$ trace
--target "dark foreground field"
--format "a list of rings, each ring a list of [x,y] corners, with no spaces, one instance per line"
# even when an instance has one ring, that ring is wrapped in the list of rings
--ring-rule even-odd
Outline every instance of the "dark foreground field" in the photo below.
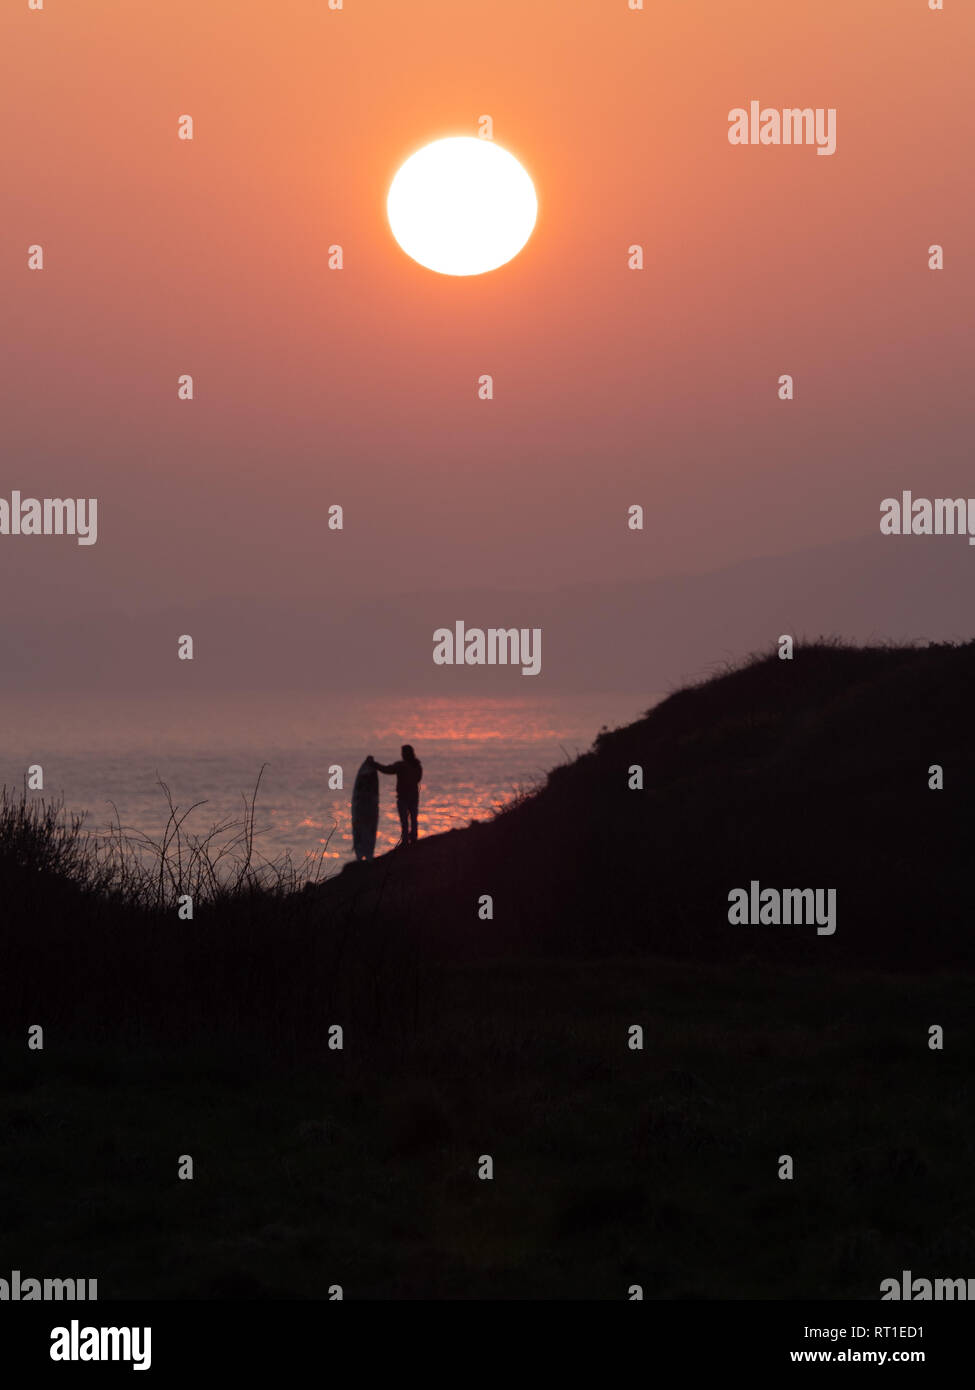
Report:
[[[642,960],[461,966],[446,970],[416,1029],[387,1047],[361,1048],[354,1032],[343,1051],[277,1070],[260,1056],[88,1047],[63,1055],[54,1036],[43,1054],[8,1050],[3,1107],[0,1247],[7,1270],[99,1279],[99,1297],[322,1297],[337,1282],[349,1298],[621,1298],[638,1282],[647,1298],[878,1298],[880,1280],[908,1269],[963,1276],[975,1268],[971,1095],[972,981],[721,969]],[[928,1051],[927,1028],[934,1021],[945,1027],[945,1051]],[[195,1160],[194,1181],[177,1181],[177,1156],[189,1153]],[[634,1022],[645,1027],[644,1051],[628,1050],[627,1029]],[[494,1181],[476,1179],[477,1160],[485,1152],[494,1158]],[[794,1181],[777,1178],[779,1155],[795,1159]]]
[[[201,893],[194,921],[177,919],[173,882],[153,893],[113,887],[72,840],[11,811],[0,836],[0,996],[5,1086],[0,1117],[0,1276],[98,1278],[100,1297],[325,1297],[334,1283],[350,1298],[624,1298],[634,1283],[650,1298],[878,1298],[880,1281],[908,1269],[932,1278],[975,1275],[974,1137],[970,1083],[974,1038],[968,824],[974,771],[970,730],[975,647],[800,651],[795,664],[762,661],[674,697],[635,725],[599,738],[592,753],[551,775],[546,787],[490,824],[441,836],[304,892],[272,891],[244,878],[233,893]],[[755,876],[765,884],[837,887],[837,931],[728,925],[727,891]],[[646,791],[627,790],[632,764],[646,766]],[[44,1026],[44,1050],[27,1050],[28,1027]],[[944,765],[944,791],[928,789],[930,765]],[[193,1181],[177,1178],[181,1155],[194,1159]],[[478,917],[480,895],[493,895],[494,919]],[[795,1178],[779,1179],[780,1156],[792,1155]],[[633,1024],[645,1030],[642,1051],[627,1046]],[[493,1158],[494,1178],[478,1179],[480,1156]],[[944,1029],[943,1050],[928,1048],[932,1026]],[[329,1047],[331,1026],[343,1027],[343,1049]]]

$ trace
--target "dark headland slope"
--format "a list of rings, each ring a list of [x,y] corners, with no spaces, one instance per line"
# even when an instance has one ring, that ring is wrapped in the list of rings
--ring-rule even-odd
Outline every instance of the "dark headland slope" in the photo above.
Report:
[[[649,952],[709,959],[746,956],[820,964],[844,961],[881,969],[941,966],[972,961],[972,913],[968,888],[975,761],[975,644],[861,648],[821,643],[797,647],[792,661],[773,653],[675,693],[634,724],[598,736],[591,752],[551,772],[544,787],[489,822],[422,841],[414,850],[383,856],[371,866],[352,865],[321,890],[323,908],[408,924],[432,948],[452,954]],[[815,925],[730,924],[729,892],[764,888],[835,890],[835,931],[820,933]],[[491,897],[489,920],[481,900]]]

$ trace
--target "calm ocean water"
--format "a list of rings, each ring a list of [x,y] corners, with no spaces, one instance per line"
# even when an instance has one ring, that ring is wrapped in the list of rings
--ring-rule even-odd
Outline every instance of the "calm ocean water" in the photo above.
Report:
[[[188,830],[202,835],[216,822],[241,817],[241,794],[250,795],[263,763],[267,763],[257,803],[258,848],[267,859],[288,852],[300,868],[325,853],[325,872],[335,872],[352,854],[349,806],[355,772],[366,753],[393,762],[403,742],[412,742],[425,767],[418,824],[423,836],[488,818],[494,807],[543,777],[550,768],[588,749],[602,725],[614,727],[639,717],[654,702],[646,696],[588,696],[557,698],[318,699],[301,696],[222,696],[120,701],[0,697],[0,783],[20,790],[29,764],[43,766],[45,798],[62,794],[68,809],[87,812],[86,825],[96,832],[108,827],[116,809],[123,825],[159,838],[169,815],[157,780],[166,782],[180,808],[204,800],[187,822]],[[377,854],[399,839],[393,777],[380,777],[381,807]],[[329,790],[329,766],[343,768],[343,789]]]

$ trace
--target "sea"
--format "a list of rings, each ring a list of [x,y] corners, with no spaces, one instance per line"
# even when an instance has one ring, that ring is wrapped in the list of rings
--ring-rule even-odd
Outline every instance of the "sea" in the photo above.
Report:
[[[490,819],[500,806],[543,782],[549,770],[587,751],[601,728],[622,726],[640,717],[655,701],[644,694],[495,698],[317,698],[303,692],[295,695],[224,694],[173,698],[0,697],[0,783],[16,796],[24,787],[29,767],[41,766],[44,787],[27,792],[31,799],[62,799],[67,811],[84,815],[84,827],[99,836],[120,825],[125,833],[161,840],[170,814],[165,788],[180,813],[189,812],[182,832],[202,838],[216,825],[228,825],[216,845],[231,840],[255,791],[256,850],[267,862],[289,857],[300,877],[329,877],[353,857],[349,803],[356,771],[367,753],[386,763],[397,760],[402,743],[412,743],[424,767],[418,825],[421,837]],[[394,778],[381,776],[378,855],[399,840]]]

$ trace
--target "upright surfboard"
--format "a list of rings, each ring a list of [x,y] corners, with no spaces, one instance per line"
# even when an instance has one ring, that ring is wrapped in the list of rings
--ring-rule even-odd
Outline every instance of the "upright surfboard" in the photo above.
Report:
[[[351,808],[353,845],[356,860],[371,860],[374,856],[379,814],[379,798],[378,775],[375,762],[368,757],[361,765],[357,773],[353,787]]]

